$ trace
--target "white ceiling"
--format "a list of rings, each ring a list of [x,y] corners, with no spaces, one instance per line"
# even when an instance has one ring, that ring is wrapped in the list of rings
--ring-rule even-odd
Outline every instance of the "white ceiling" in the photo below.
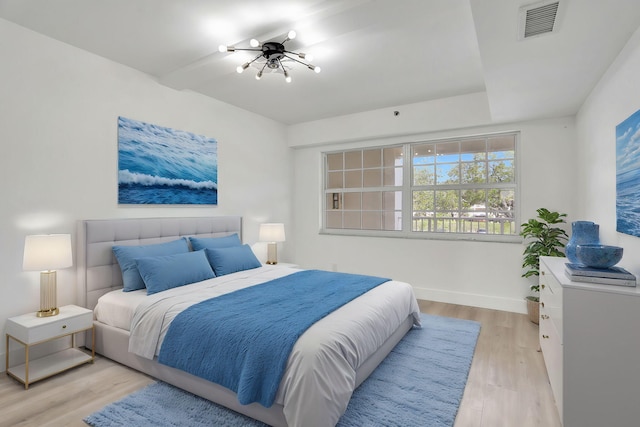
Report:
[[[192,90],[287,124],[477,92],[486,91],[495,121],[523,120],[574,114],[640,23],[640,0],[562,0],[556,32],[525,40],[518,40],[518,9],[537,0],[53,0],[0,0],[0,17],[85,50],[150,74],[161,83],[179,90]],[[256,56],[248,52],[218,53],[218,44],[247,47],[250,39],[282,41],[290,29],[296,29],[298,37],[285,45],[291,50],[312,53],[323,72],[317,74],[299,64],[291,63],[292,83],[286,83],[282,74],[265,74],[259,82],[254,77],[258,70],[252,67],[242,74],[235,73],[236,66]]]

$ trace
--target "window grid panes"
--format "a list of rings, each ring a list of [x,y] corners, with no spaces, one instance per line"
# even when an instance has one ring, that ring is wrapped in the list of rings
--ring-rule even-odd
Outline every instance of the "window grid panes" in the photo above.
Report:
[[[325,229],[380,230],[397,231],[402,229],[403,159],[403,146],[372,148],[325,154]]]
[[[516,236],[518,232],[515,212],[517,191],[516,172],[516,147],[517,133],[509,133],[448,140],[410,143],[395,146],[359,149],[325,154],[325,185],[324,230],[373,230],[399,232],[417,235],[439,234]],[[404,182],[404,177],[410,178],[410,182]]]

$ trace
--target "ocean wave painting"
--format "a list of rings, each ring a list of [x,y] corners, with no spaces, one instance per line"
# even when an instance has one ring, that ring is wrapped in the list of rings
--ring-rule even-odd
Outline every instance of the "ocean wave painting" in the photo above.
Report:
[[[124,117],[118,117],[118,204],[198,204],[217,205],[217,182],[217,143],[215,139],[182,131],[129,119]]]
[[[630,235],[640,237],[640,109],[616,127],[616,212],[617,220],[616,231]]]

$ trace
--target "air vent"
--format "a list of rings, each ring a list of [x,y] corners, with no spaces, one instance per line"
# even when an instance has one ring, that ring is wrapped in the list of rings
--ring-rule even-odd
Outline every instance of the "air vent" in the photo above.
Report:
[[[519,38],[524,39],[541,35],[553,32],[557,29],[557,18],[560,1],[546,1],[525,6],[520,9],[519,19],[520,23],[519,28]]]

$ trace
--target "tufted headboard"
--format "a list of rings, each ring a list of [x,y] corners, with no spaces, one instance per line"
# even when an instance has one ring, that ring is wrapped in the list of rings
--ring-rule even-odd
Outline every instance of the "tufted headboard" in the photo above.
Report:
[[[141,245],[159,243],[177,239],[184,236],[221,237],[235,233],[242,239],[242,218],[238,216],[221,216],[217,217],[151,218],[93,220],[83,220],[78,223],[77,242],[77,276],[79,305],[93,309],[101,296],[110,291],[122,288],[122,273],[112,250],[113,245]]]

